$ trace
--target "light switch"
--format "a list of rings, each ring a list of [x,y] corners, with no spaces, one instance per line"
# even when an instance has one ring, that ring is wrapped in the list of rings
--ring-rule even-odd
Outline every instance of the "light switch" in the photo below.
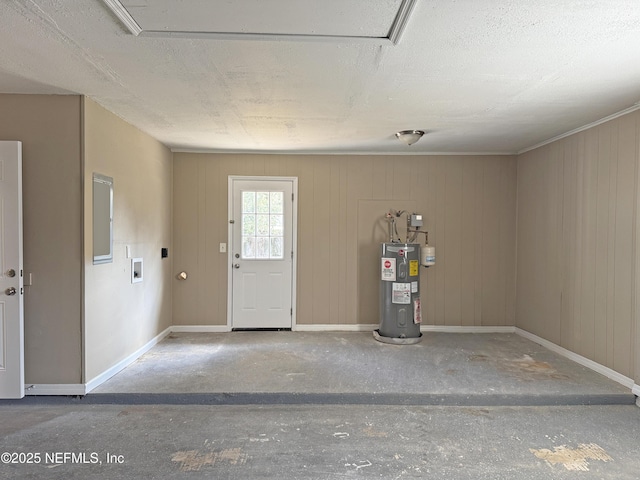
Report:
[[[220,243],[219,246],[219,252],[222,253],[226,253],[227,251],[227,244],[225,243]]]

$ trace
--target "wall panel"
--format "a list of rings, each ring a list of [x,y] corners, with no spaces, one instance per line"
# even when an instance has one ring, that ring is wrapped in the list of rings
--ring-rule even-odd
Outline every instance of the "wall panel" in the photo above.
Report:
[[[81,335],[82,313],[82,178],[81,97],[73,95],[14,95],[0,94],[0,140],[18,140],[23,142],[23,187],[24,271],[33,276],[33,286],[25,286],[24,304],[25,320],[25,383],[66,384],[80,383],[82,375],[82,346]]]
[[[639,270],[637,266],[638,179],[640,112],[634,112],[524,154],[518,157],[517,302],[516,318],[518,326],[628,376],[638,380],[636,295]]]
[[[177,325],[226,325],[227,280],[227,256],[218,252],[218,243],[227,242],[227,179],[229,175],[274,175],[299,177],[297,324],[377,324],[378,293],[377,256],[379,244],[387,238],[383,215],[390,209],[413,208],[424,215],[431,245],[437,246],[437,266],[421,271],[425,323],[448,325],[514,325],[516,164],[514,156],[325,156],[209,154],[174,153],[174,237],[175,247],[174,274],[183,269],[190,271],[187,283],[174,280],[173,322]],[[190,290],[186,283],[200,286]]]

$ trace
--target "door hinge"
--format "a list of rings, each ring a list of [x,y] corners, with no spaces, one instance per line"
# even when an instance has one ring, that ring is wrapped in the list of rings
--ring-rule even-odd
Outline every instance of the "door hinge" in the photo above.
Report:
[[[294,257],[294,253],[292,250],[291,252],[291,257],[292,261]]]
[[[291,195],[292,203],[294,200],[294,193],[292,193]]]
[[[293,312],[293,310],[291,306],[290,312],[290,316],[292,316]]]

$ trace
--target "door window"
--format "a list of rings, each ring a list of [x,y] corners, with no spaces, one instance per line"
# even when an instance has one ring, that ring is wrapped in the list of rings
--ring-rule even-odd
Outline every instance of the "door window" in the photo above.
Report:
[[[259,191],[242,191],[242,246],[241,253],[242,259],[263,259],[280,260],[284,258],[284,192],[280,191],[263,192]]]

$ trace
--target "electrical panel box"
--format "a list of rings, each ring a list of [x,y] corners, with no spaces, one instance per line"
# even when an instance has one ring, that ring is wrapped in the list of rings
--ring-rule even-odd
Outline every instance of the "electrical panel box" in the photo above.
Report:
[[[423,226],[423,222],[422,215],[420,214],[412,214],[408,216],[408,225],[413,228],[419,228]]]

